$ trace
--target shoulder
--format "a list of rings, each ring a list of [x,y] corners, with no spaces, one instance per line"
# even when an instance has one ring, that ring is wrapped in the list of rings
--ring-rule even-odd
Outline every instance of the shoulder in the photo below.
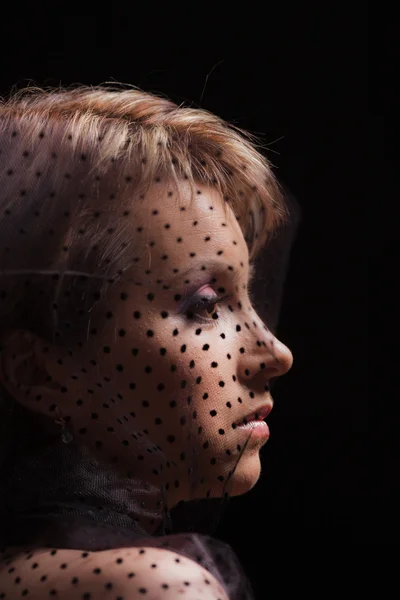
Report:
[[[171,600],[183,594],[186,600],[229,600],[222,586],[211,573],[195,562],[173,551],[160,548],[146,547],[133,547],[94,552],[88,552],[79,550],[45,549],[21,553],[0,562],[0,598],[11,598],[26,595],[32,600],[55,596],[61,600],[108,600],[112,597],[127,600],[133,600],[147,598],[154,600]]]

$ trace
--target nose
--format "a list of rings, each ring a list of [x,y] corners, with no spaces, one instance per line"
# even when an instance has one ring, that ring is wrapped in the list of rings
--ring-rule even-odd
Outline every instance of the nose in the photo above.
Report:
[[[239,370],[239,378],[243,384],[261,393],[266,390],[265,385],[269,380],[273,379],[274,381],[270,382],[270,387],[277,378],[287,373],[292,366],[293,362],[293,356],[289,348],[269,331],[262,341],[257,341],[258,348],[255,352],[243,354],[243,358]]]
[[[291,369],[293,362],[293,355],[289,348],[274,336],[272,334],[271,337],[268,341],[267,344],[270,350],[270,356],[267,368],[274,372],[270,377],[275,377],[283,375]]]

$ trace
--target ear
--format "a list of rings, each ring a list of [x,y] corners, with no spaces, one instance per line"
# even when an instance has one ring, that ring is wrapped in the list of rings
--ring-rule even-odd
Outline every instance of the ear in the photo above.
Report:
[[[6,340],[2,342],[0,358],[0,380],[12,397],[29,408],[34,408],[32,400],[39,395],[42,399],[48,396],[49,400],[56,390],[60,390],[61,385],[52,378],[48,370],[46,356],[42,350],[46,345],[37,335],[25,330],[15,330]]]

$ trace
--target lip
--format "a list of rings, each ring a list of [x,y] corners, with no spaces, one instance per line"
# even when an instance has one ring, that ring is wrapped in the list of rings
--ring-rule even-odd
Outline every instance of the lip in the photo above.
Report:
[[[245,420],[248,424],[249,421],[257,420],[261,421],[265,419],[271,411],[273,407],[273,403],[264,403],[256,408],[246,415],[237,420],[234,424],[235,427],[244,424]]]

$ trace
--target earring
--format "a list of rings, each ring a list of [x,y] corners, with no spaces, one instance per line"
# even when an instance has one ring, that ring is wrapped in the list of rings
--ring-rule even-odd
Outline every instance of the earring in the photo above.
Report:
[[[63,443],[66,444],[70,443],[73,439],[73,437],[69,430],[67,428],[67,424],[64,418],[62,417],[61,412],[58,406],[56,406],[56,412],[58,419],[55,419],[54,423],[61,425],[62,429],[61,434],[61,438]]]

